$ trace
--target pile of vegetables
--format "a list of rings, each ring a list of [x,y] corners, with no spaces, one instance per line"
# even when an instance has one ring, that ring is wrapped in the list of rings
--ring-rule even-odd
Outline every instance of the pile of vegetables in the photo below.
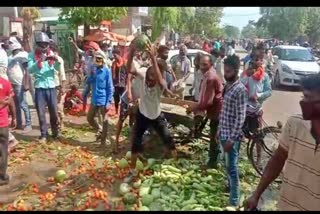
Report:
[[[138,180],[129,185],[125,183],[120,184],[120,192],[123,196],[123,202],[125,203],[128,210],[132,210],[132,205],[136,203],[138,204],[138,210],[143,211],[211,211],[234,210],[233,208],[227,207],[228,203],[228,194],[224,193],[226,178],[223,170],[210,169],[204,170],[200,170],[201,162],[194,160],[181,159],[174,161],[173,159],[165,160],[160,163],[153,159],[148,159],[148,163],[141,171],[149,169],[153,170],[153,175],[146,176],[141,173]],[[138,197],[137,199],[131,191],[138,190]]]
[[[138,160],[136,168],[140,173],[139,178],[131,184],[122,183],[120,186],[122,198],[127,210],[154,211],[235,211],[235,208],[228,206],[229,194],[225,192],[226,180],[225,168],[220,165],[218,169],[202,169],[201,166],[206,162],[207,152],[203,152],[202,156],[195,159],[189,159],[181,158],[177,160],[170,159],[166,160],[161,160],[149,159],[144,167],[142,162]],[[240,206],[244,200],[250,195],[256,186],[258,181],[257,176],[252,166],[245,157],[240,157],[239,166],[240,188]],[[130,151],[126,155],[126,159],[129,160],[131,156]],[[152,170],[151,174],[143,173]],[[122,160],[123,164],[128,161]],[[274,204],[268,206],[274,207]]]

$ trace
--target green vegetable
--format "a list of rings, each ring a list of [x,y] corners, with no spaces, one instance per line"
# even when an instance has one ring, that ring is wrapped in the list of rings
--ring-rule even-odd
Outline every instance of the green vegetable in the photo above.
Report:
[[[136,202],[136,198],[133,194],[129,192],[130,193],[126,193],[123,198],[123,202],[126,204],[132,205],[133,204]]]
[[[223,211],[223,209],[219,207],[210,206],[210,204],[208,207],[210,211]]]
[[[149,194],[150,190],[150,187],[142,186],[141,185],[139,192],[140,197],[141,197],[145,195]]]
[[[119,194],[124,195],[129,192],[131,188],[130,187],[127,183],[122,183],[119,188]]]
[[[128,151],[125,156],[126,159],[129,160],[131,159],[131,151]]]
[[[162,166],[164,167],[162,168],[167,169],[172,172],[181,174],[181,170],[169,165]]]
[[[150,211],[162,211],[163,209],[160,203],[155,201],[156,202],[152,202],[149,206]]]
[[[133,187],[136,189],[138,189],[141,185],[141,181],[139,178],[139,180],[133,183]]]
[[[161,194],[160,189],[154,188],[156,189],[152,189],[151,194],[152,195],[154,199],[157,199],[161,197]]]
[[[165,194],[169,194],[172,190],[170,187],[166,186],[162,186],[161,188],[161,192],[163,192]]]
[[[153,202],[154,198],[152,195],[148,194],[144,195],[143,195],[141,199],[142,205],[144,206],[148,206]]]
[[[122,170],[123,169],[128,167],[128,161],[126,159],[122,158],[119,162],[119,166]]]
[[[141,171],[145,170],[144,169],[144,166],[142,162],[139,160],[137,160],[136,165],[136,170]]]
[[[138,210],[141,211],[150,211],[150,209],[149,208],[145,206],[141,206],[141,208],[140,206]]]
[[[140,35],[134,40],[135,48],[136,46],[137,50],[142,51],[146,49],[149,43],[151,43],[149,39],[146,35]]]

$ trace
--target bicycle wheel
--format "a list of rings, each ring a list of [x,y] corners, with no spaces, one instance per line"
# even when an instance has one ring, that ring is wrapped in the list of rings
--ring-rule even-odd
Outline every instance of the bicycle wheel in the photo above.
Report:
[[[272,156],[273,155],[273,151],[271,154],[267,149],[267,147],[266,145],[262,139],[255,139],[257,140],[253,140],[250,146],[249,151],[248,158],[258,175],[262,176],[265,168],[268,162]],[[257,148],[259,145],[261,149],[260,158],[260,163],[257,163],[258,158],[257,149]],[[274,181],[278,182],[281,182],[281,178],[282,176],[280,173],[280,176]]]
[[[277,148],[279,144],[278,139],[280,132],[281,134],[281,129],[277,127],[271,126],[267,126],[258,131],[256,135],[253,137],[256,139],[262,139],[264,143],[264,145],[266,152],[270,155],[274,154],[273,153]]]

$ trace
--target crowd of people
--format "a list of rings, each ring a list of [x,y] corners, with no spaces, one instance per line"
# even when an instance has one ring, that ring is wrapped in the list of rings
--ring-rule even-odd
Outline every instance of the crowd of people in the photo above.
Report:
[[[113,145],[113,151],[118,153],[121,131],[125,120],[129,117],[131,129],[131,158],[130,173],[124,182],[130,182],[138,174],[135,168],[138,156],[143,154],[143,138],[146,133],[156,132],[164,143],[164,157],[178,158],[174,142],[168,129],[167,120],[161,112],[160,104],[162,95],[183,100],[184,89],[181,83],[190,74],[191,63],[187,56],[188,47],[182,43],[179,47],[179,57],[171,64],[167,62],[170,47],[163,45],[157,47],[151,44],[143,51],[136,48],[134,40],[131,44],[127,58],[123,57],[119,49],[113,48],[111,59],[107,48],[94,42],[87,42],[81,49],[73,42],[79,54],[84,57],[84,70],[85,78],[83,94],[79,92],[76,85],[71,85],[67,92],[66,80],[63,60],[59,55],[56,44],[44,32],[35,35],[36,49],[30,53],[25,52],[15,37],[11,37],[0,49],[0,150],[1,154],[0,177],[0,185],[6,184],[10,181],[7,172],[8,153],[16,141],[8,128],[23,129],[25,133],[32,130],[31,114],[26,101],[26,93],[30,91],[37,111],[40,128],[39,143],[45,143],[49,136],[46,120],[46,108],[48,108],[52,138],[58,140],[63,124],[64,112],[81,111],[87,116],[88,124],[96,130],[96,139],[103,146],[111,145],[108,136],[108,111],[114,105],[118,119],[115,143]],[[202,47],[208,54],[198,53],[195,62],[194,82],[192,90],[194,105],[186,107],[186,113],[194,113],[194,134],[201,132],[205,124],[209,121],[210,131],[209,161],[206,165],[207,168],[216,168],[219,161],[223,158],[226,163],[227,183],[226,187],[230,193],[229,202],[231,206],[239,206],[239,197],[240,191],[238,166],[239,148],[244,136],[244,127],[253,132],[262,127],[263,104],[272,94],[269,76],[265,71],[269,56],[263,45],[254,46],[245,61],[245,70],[240,74],[241,59],[235,53],[235,41],[224,47],[220,38],[211,44],[205,40]],[[280,140],[280,146],[268,164],[257,190],[246,203],[247,209],[254,209],[264,190],[279,174],[287,160],[280,202],[280,209],[312,209],[317,208],[319,200],[315,194],[319,193],[317,186],[319,166],[317,157],[318,153],[311,154],[309,149],[320,140],[319,109],[320,75],[303,81],[304,99],[300,102],[303,113],[303,119],[313,122],[305,121],[298,117],[290,118]],[[261,163],[261,148],[257,146],[257,164]],[[302,189],[289,181],[302,183],[307,187]],[[23,127],[21,110],[25,113],[25,123]],[[88,97],[92,98],[87,112]],[[10,50],[11,56],[7,56],[6,50]],[[297,190],[304,193],[297,195]],[[11,125],[9,118],[11,114]]]

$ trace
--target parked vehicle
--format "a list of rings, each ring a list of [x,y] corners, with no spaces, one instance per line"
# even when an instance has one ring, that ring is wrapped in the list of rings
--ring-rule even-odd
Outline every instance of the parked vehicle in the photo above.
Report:
[[[283,85],[288,86],[299,86],[301,79],[311,74],[319,73],[320,69],[315,57],[311,54],[307,48],[295,46],[280,45],[274,48],[273,52],[275,64],[273,68],[273,77],[272,84],[274,88],[279,87]]]

